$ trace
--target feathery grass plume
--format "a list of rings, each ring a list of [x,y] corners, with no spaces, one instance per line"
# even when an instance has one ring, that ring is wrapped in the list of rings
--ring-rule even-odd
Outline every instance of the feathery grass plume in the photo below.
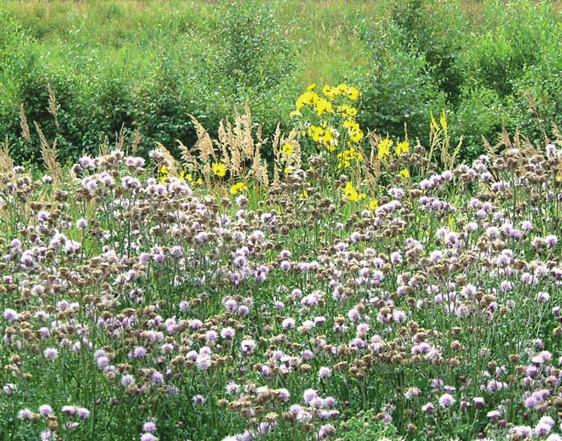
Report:
[[[158,150],[162,153],[164,160],[162,164],[159,164],[159,167],[165,165],[168,170],[169,176],[178,176],[181,166],[178,161],[174,158],[164,145],[158,142],[157,143]]]
[[[370,179],[373,185],[377,182],[381,175],[381,161],[378,157],[378,144],[382,141],[382,137],[373,132],[366,135],[371,145],[371,149],[368,161],[365,161],[364,167],[368,170],[370,175],[371,175]]]
[[[196,158],[192,155],[190,151],[180,140],[176,140],[178,144],[181,151],[181,156],[184,163],[186,167],[190,170],[195,170],[199,167],[198,166]]]
[[[233,126],[229,121],[221,121],[219,125],[218,138],[217,144],[221,152],[222,160],[230,171],[232,177],[247,180],[251,177],[254,177],[256,181],[266,186],[269,184],[269,178],[267,174],[267,164],[262,161],[261,154],[261,147],[267,140],[262,138],[262,130],[261,126],[257,125],[256,141],[252,132],[255,125],[252,123],[249,103],[247,101],[244,115],[236,114]]]
[[[121,128],[117,134],[116,135],[116,150],[123,151],[124,151],[124,146],[126,131],[127,131],[124,125],[124,123],[121,127]]]
[[[37,132],[40,138],[41,144],[41,154],[49,173],[52,177],[55,184],[60,184],[63,180],[63,176],[62,169],[60,165],[57,160],[58,153],[57,144],[56,138],[52,146],[48,142],[40,126],[37,122],[34,122]]]
[[[110,152],[110,147],[109,140],[107,136],[106,135],[103,142],[98,148],[98,156],[100,157],[108,155]]]
[[[279,165],[282,165],[284,159],[282,155],[282,151],[279,147],[280,136],[281,136],[280,130],[280,126],[281,125],[277,124],[274,136],[273,143],[274,162],[273,171],[273,184],[279,184]]]
[[[282,137],[280,129],[280,125],[278,124],[274,135],[273,144],[274,159],[273,176],[274,183],[278,184],[280,172],[282,175],[287,166],[296,169],[301,169],[302,161],[301,155],[302,153],[300,145],[297,140],[299,132],[298,128],[293,128],[287,137]],[[283,149],[283,147],[288,144],[291,146],[291,151],[289,155]]]
[[[209,186],[210,182],[209,180],[212,175],[212,166],[210,161],[211,157],[216,162],[216,157],[211,137],[205,129],[197,120],[193,115],[190,115],[197,134],[198,139],[194,146],[200,153],[199,157],[203,164],[202,172],[206,185]]]
[[[543,126],[544,119],[539,110],[532,95],[526,90],[521,90],[520,92],[527,100],[529,104],[529,112],[534,116],[544,141],[545,145],[549,145],[550,141]]]
[[[11,157],[9,151],[10,147],[7,135],[5,140],[0,146],[0,174],[6,174],[10,173],[11,175],[14,165],[14,163]]]
[[[32,142],[30,132],[25,113],[23,104],[21,104],[20,109],[19,116],[20,114],[20,124],[24,138],[30,143]]]
[[[135,129],[132,134],[132,138],[131,151],[132,156],[136,156],[137,152],[138,146],[142,140],[142,135],[138,129]]]
[[[55,124],[57,128],[57,129],[61,126],[60,125],[58,121],[58,112],[60,108],[60,104],[57,103],[55,94],[50,84],[48,83],[47,85],[49,96],[48,112],[53,116],[55,120]]]
[[[556,139],[554,142],[555,143],[559,145],[562,145],[562,134],[559,129],[557,125],[554,123],[552,123],[552,131]]]

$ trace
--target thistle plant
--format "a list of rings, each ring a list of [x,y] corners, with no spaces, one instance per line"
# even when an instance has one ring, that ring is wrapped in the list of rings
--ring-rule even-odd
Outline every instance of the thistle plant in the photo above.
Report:
[[[265,162],[256,160],[256,143],[250,156],[236,156],[249,149],[235,134],[256,132],[228,128],[204,159],[201,146],[186,152],[179,163],[161,145],[151,153],[149,162],[116,149],[97,157],[84,156],[71,169],[62,169],[67,178],[54,190],[48,177],[35,176],[18,166],[3,169],[0,190],[3,214],[1,280],[0,432],[2,439],[281,439],[350,439],[365,434],[393,439],[561,439],[557,413],[562,406],[559,337],[562,333],[559,201],[561,148],[553,143],[540,150],[511,137],[470,164],[423,171],[423,148],[375,136],[373,157],[381,166],[376,205],[363,184],[370,169],[363,165],[356,180],[336,151],[303,158],[296,134],[275,137],[276,178],[266,181],[257,176]],[[203,174],[205,168],[210,189],[185,178],[186,172]],[[404,168],[412,172],[408,177],[398,175]]]

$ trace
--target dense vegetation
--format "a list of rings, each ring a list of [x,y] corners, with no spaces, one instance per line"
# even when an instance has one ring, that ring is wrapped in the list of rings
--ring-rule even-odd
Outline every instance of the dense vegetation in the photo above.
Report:
[[[558,131],[560,26],[554,3],[437,2],[407,1],[215,2],[4,2],[0,7],[0,131],[5,140],[0,146],[0,440],[130,441],[239,440],[561,440],[562,386],[562,296],[562,134]]]
[[[124,1],[68,2],[6,1],[0,8],[0,139],[8,138],[16,161],[38,161],[40,141],[33,124],[37,121],[49,142],[56,140],[63,161],[73,162],[83,153],[94,153],[106,139],[111,144],[123,128],[128,139],[139,137],[139,154],[145,157],[158,141],[178,155],[176,139],[191,147],[197,136],[190,115],[195,116],[209,132],[216,133],[219,120],[241,110],[247,99],[270,144],[277,124],[287,130],[293,126],[288,115],[298,91],[311,82],[337,84],[345,80],[361,89],[362,127],[394,139],[408,137],[427,143],[431,116],[446,112],[451,143],[455,145],[462,140],[461,158],[472,159],[482,152],[482,135],[494,144],[503,124],[511,134],[518,130],[536,144],[552,137],[552,125],[562,110],[560,94],[562,62],[562,30],[554,2],[536,2],[395,0],[379,1],[283,1],[209,2],[195,1],[136,2]],[[21,137],[20,120],[21,104],[32,130],[28,137]],[[50,89],[59,103],[56,119],[48,108]]]

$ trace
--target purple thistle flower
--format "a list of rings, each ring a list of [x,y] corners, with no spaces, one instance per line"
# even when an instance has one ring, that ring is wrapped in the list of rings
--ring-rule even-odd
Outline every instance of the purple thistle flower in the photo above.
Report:
[[[455,401],[454,397],[450,394],[446,393],[439,398],[439,404],[443,407],[445,408],[450,407],[453,405],[454,405]]]

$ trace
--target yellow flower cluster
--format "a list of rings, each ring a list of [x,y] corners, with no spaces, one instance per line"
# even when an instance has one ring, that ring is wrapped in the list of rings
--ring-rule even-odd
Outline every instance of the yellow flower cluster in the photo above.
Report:
[[[378,155],[377,153],[379,159],[383,159],[391,155],[391,148],[394,143],[391,139],[386,138],[379,142],[378,147]],[[410,148],[409,143],[405,141],[398,144],[395,148],[395,155],[401,156],[406,153],[409,152]]]
[[[379,159],[384,159],[391,154],[391,150],[390,150],[393,144],[392,140],[388,138],[385,138],[385,139],[378,143],[378,151],[377,155]]]
[[[323,94],[328,97],[333,99],[337,96],[345,96],[355,102],[358,98],[360,93],[359,90],[352,86],[350,87],[344,84],[341,84],[335,87],[331,87],[328,85],[324,86],[323,90]]]
[[[364,193],[359,193],[355,188],[352,182],[348,181],[346,184],[345,188],[343,190],[345,197],[349,200],[355,202],[357,202],[366,198],[366,194]]]
[[[357,108],[347,103],[341,101],[346,100],[356,101],[359,97],[360,91],[354,87],[343,84],[333,87],[326,85],[322,90],[323,97],[315,92],[316,85],[312,84],[307,89],[296,101],[296,109],[289,115],[292,117],[303,115],[303,109],[309,106],[319,117],[332,114],[335,118],[330,119],[332,126],[325,120],[321,120],[319,124],[312,124],[308,121],[307,128],[307,135],[319,144],[326,147],[332,151],[336,148],[340,134],[337,127],[344,127],[349,139],[354,142],[359,142],[363,139],[364,135],[354,118],[357,114]],[[340,104],[335,108],[335,103]]]
[[[328,147],[329,151],[333,151],[337,145],[337,138],[339,135],[336,130],[324,123],[320,126],[310,125],[308,128],[307,133],[309,137],[319,144]]]
[[[404,154],[405,153],[409,152],[410,148],[409,144],[407,141],[403,141],[405,142],[400,143],[396,146],[395,151],[396,155],[400,156]]]
[[[349,149],[342,152],[337,155],[338,161],[338,168],[350,168],[351,162],[355,160],[355,161],[360,162],[364,159],[362,154],[355,150],[354,146],[350,146]]]
[[[233,195],[236,195],[241,192],[247,191],[248,189],[247,185],[243,182],[239,182],[239,183],[232,185],[230,189],[230,193]]]
[[[161,184],[165,182],[168,177],[169,176],[167,167],[164,165],[160,168],[160,172],[159,183]]]

